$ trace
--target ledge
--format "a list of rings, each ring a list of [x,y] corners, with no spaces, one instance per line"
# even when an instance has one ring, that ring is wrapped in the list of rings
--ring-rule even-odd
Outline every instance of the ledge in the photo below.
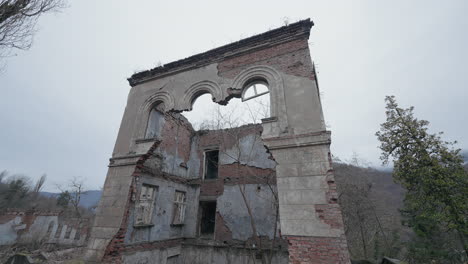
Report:
[[[276,122],[278,120],[277,117],[267,117],[269,118],[265,118],[261,119],[261,123],[263,124],[264,123],[269,123]]]
[[[134,228],[141,228],[152,227],[155,225],[153,224],[140,224],[138,225],[133,225]]]
[[[331,144],[331,131],[319,131],[321,132],[306,133],[308,134],[291,135],[279,137],[266,138],[263,140],[265,145],[271,150],[273,149],[277,149],[292,148],[309,146],[320,145],[327,145]]]
[[[154,142],[160,140],[158,137],[153,137],[155,138],[150,138],[136,139],[135,142],[137,144],[150,142]]]

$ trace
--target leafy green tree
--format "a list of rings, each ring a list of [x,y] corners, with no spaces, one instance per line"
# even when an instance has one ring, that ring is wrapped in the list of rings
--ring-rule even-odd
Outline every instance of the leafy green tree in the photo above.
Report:
[[[24,207],[27,202],[28,195],[30,191],[29,183],[27,177],[16,176],[12,177],[3,183],[1,183],[0,202],[0,209],[13,208],[20,208]]]
[[[441,139],[442,132],[435,134],[428,133],[428,121],[415,118],[413,114],[413,107],[405,109],[399,107],[394,96],[386,96],[386,122],[382,123],[380,131],[375,134],[381,143],[382,158],[384,165],[393,161],[394,169],[393,174],[394,180],[401,184],[407,191],[405,197],[402,213],[407,225],[413,229],[416,237],[409,246],[408,251],[411,263],[429,263],[433,261],[437,263],[454,263],[454,261],[462,262],[467,256],[468,218],[468,175],[463,166],[463,160],[459,149],[454,148],[455,142],[446,142]]]
[[[72,197],[69,191],[62,191],[57,198],[57,205],[66,209],[68,206]]]

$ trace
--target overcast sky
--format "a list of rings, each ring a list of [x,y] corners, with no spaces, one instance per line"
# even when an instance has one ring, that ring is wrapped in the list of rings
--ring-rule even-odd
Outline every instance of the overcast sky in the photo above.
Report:
[[[417,117],[429,120],[433,131],[444,131],[448,140],[458,140],[461,148],[468,149],[467,117],[468,75],[468,1],[311,1],[231,1],[82,0],[70,2],[70,7],[57,14],[41,17],[33,47],[8,59],[6,67],[0,75],[0,170],[28,175],[35,179],[45,172],[49,176],[46,190],[54,191],[54,183],[61,183],[74,176],[85,177],[88,188],[95,189],[102,187],[130,87],[126,80],[132,73],[176,60],[281,26],[286,17],[291,23],[301,19],[310,18],[315,22],[310,38],[311,55],[318,68],[318,75],[326,121],[332,133],[332,153],[343,159],[349,159],[353,152],[376,166],[380,165],[375,133],[384,119],[384,95],[395,95],[402,106],[414,105]]]

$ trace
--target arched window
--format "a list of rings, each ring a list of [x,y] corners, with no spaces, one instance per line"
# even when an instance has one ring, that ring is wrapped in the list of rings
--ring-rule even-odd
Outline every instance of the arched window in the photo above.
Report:
[[[192,111],[183,113],[196,130],[203,129],[214,130],[218,129],[231,128],[254,123],[261,123],[262,119],[270,117],[270,92],[267,82],[262,80],[255,80],[247,83],[240,96],[230,99],[227,105],[220,105],[213,102],[213,97],[210,93],[198,94],[192,104]]]
[[[159,105],[155,106],[150,112],[147,125],[145,137],[146,138],[148,139],[157,137],[160,133],[161,127],[161,123],[164,118],[164,116],[162,112],[161,111],[162,107],[160,103]]]
[[[242,95],[242,100],[246,114],[250,116],[250,119],[254,121],[254,123],[259,123],[262,119],[267,118],[271,116],[270,111],[270,91],[267,82],[259,80],[249,82],[243,90]]]

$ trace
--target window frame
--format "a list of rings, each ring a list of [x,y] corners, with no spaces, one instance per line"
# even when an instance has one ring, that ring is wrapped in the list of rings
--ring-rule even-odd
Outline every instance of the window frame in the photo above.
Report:
[[[146,127],[144,133],[143,139],[154,139],[158,137],[158,133],[156,133],[158,129],[160,129],[159,125],[157,121],[158,120],[152,120],[153,115],[160,114],[164,116],[164,105],[160,103],[154,106],[150,109],[146,123]],[[150,127],[150,122],[155,121],[154,125],[153,126],[155,127]],[[147,135],[151,132],[149,130],[151,129],[154,128],[153,134],[149,135]]]
[[[185,191],[175,190],[174,194],[173,211],[171,225],[177,226],[178,225],[184,225],[185,219],[186,210],[187,202],[187,196]]]
[[[158,191],[158,186],[149,184],[142,184],[140,188],[138,199],[135,204],[134,215],[134,227],[140,227],[153,226],[153,211],[155,206],[156,198]],[[148,189],[152,189],[152,193],[149,199],[148,196]],[[145,218],[145,213],[147,215]]]
[[[244,102],[270,93],[270,89],[267,82],[260,80],[256,80],[258,81],[253,81],[248,83],[245,87],[242,92],[241,98],[242,102]],[[267,91],[265,92],[259,93],[258,94],[256,85],[258,84],[260,84],[264,85],[267,89]],[[253,89],[254,93],[254,95],[246,98],[245,95],[246,91],[250,89]]]
[[[203,180],[217,180],[219,177],[219,150],[218,148],[214,148],[212,149],[208,149],[204,150],[203,155],[204,153],[203,168]],[[210,152],[216,152],[214,151],[218,152],[218,158],[216,166],[216,177],[214,178],[206,178],[208,171],[208,164],[207,153]]]
[[[216,200],[199,200],[198,216],[197,233],[198,237],[207,238],[214,237],[216,232],[216,214],[218,206],[218,204]],[[205,220],[204,215],[206,216],[207,212],[208,211],[206,211],[210,204],[211,204],[214,213],[213,216],[213,224],[212,231],[208,232],[203,232],[203,226],[207,225],[207,223],[203,221]]]

